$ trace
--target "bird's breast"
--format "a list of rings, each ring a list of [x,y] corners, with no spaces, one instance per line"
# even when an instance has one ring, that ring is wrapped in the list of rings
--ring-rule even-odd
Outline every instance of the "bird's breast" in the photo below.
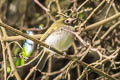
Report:
[[[45,41],[45,43],[59,50],[60,51],[64,51],[68,49],[72,44],[73,40],[74,42],[74,38],[73,34],[68,31],[66,31],[63,29],[58,29],[58,30],[54,32],[50,35],[48,37]],[[66,29],[72,30],[70,29],[66,27]]]

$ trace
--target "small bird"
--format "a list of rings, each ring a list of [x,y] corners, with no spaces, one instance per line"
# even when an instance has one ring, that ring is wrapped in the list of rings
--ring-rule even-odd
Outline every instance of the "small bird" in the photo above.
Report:
[[[73,18],[69,18],[61,17],[61,18],[54,22],[50,27],[42,36],[40,39],[40,41],[44,41],[46,44],[55,48],[62,52],[67,50],[72,44],[74,40],[74,35],[68,31],[65,30],[67,30],[74,31],[74,27],[72,25],[75,21],[77,19]],[[56,53],[46,48],[43,48],[43,52],[41,56],[40,55],[40,59],[39,62],[40,60],[38,67],[38,68],[41,72],[44,67],[49,55],[51,54],[49,53]]]

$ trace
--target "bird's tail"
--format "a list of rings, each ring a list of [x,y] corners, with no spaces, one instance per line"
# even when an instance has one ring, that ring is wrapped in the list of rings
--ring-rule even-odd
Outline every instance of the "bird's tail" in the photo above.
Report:
[[[37,70],[38,68],[41,72],[45,66],[46,63],[48,59],[49,55],[50,52],[46,50],[42,50],[42,52],[39,60],[37,64]]]

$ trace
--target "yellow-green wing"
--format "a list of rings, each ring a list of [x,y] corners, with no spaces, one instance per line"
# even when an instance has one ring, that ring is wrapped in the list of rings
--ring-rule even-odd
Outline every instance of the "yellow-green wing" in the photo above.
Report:
[[[60,24],[58,22],[54,22],[50,27],[42,36],[40,39],[40,41],[44,41],[49,35],[59,28]]]
[[[54,22],[50,27],[42,36],[40,40],[43,41],[52,33],[58,29],[59,28],[63,26],[64,25],[63,20],[66,20],[64,18],[60,18],[60,19]]]

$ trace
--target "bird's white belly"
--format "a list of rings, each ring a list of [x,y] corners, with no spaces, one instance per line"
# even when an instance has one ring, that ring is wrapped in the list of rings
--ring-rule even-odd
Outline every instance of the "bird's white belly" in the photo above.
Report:
[[[73,33],[72,35],[71,33],[64,30],[60,30],[56,32],[55,32],[50,35],[49,36],[45,41],[45,43],[59,50],[60,51],[64,51],[68,49],[72,44],[73,40],[74,41],[73,37]]]

